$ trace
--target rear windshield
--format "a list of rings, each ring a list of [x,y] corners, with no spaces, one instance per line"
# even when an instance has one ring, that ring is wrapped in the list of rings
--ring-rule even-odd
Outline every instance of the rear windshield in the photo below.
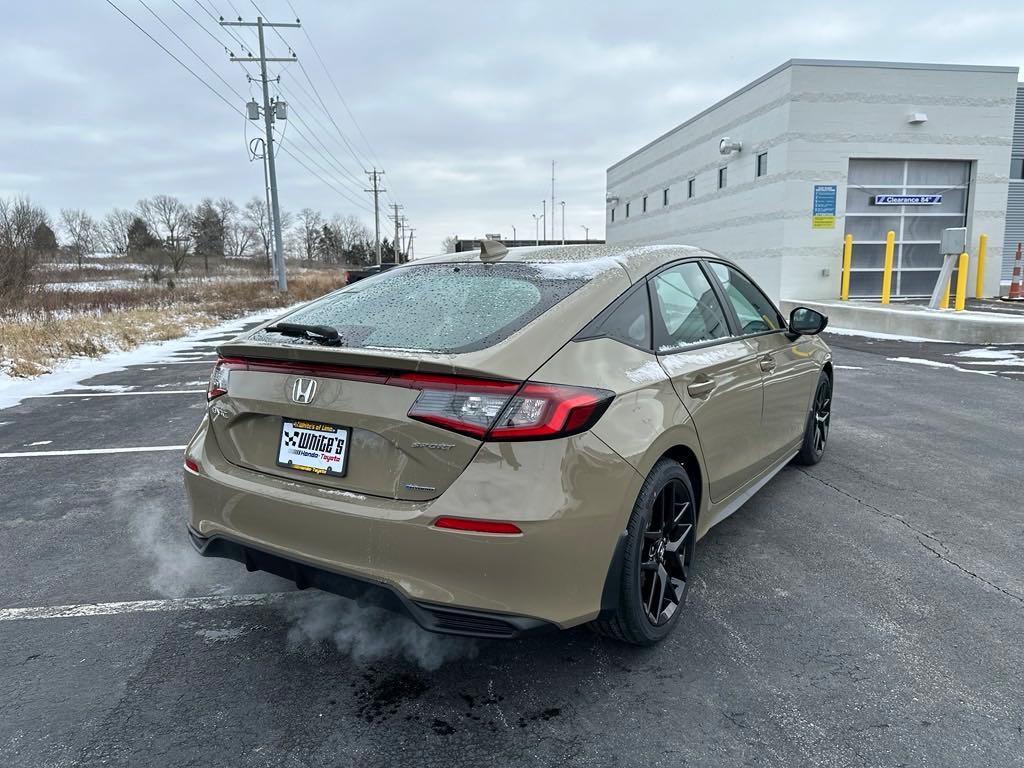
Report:
[[[401,267],[360,281],[289,315],[285,322],[329,326],[337,330],[343,347],[450,353],[471,352],[489,347],[520,329],[586,283],[586,276],[565,275],[528,264],[459,263]],[[304,338],[263,331],[254,335],[254,340],[281,343],[307,344],[321,343]]]

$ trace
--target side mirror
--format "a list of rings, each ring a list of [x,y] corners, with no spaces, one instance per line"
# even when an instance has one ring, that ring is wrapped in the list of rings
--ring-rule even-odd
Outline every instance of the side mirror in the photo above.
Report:
[[[789,331],[793,338],[800,335],[817,335],[827,327],[828,318],[821,313],[806,307],[797,307],[790,313]]]

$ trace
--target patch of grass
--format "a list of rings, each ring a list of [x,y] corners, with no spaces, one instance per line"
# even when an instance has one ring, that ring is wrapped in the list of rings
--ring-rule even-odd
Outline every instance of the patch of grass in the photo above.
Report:
[[[141,284],[138,288],[90,292],[83,294],[70,292],[41,297],[38,306],[0,315],[0,372],[26,377],[48,372],[58,362],[76,357],[98,357],[114,350],[128,350],[147,342],[169,340],[228,319],[275,307],[282,307],[316,298],[344,285],[344,275],[336,272],[306,272],[289,279],[289,292],[277,294],[268,282],[222,280],[215,282],[190,284],[187,289],[158,288]]]

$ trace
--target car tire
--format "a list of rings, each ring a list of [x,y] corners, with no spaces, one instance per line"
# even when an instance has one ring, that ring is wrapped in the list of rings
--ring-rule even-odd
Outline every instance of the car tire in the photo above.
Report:
[[[643,646],[653,645],[669,635],[679,620],[692,578],[695,548],[697,510],[692,485],[685,469],[676,461],[661,458],[645,479],[632,510],[626,530],[626,542],[623,548],[616,607],[590,624],[591,628],[600,634],[626,643]]]
[[[807,421],[803,440],[800,450],[794,459],[795,464],[808,466],[817,464],[823,456],[827,443],[830,426],[832,391],[832,378],[823,370],[819,376]]]

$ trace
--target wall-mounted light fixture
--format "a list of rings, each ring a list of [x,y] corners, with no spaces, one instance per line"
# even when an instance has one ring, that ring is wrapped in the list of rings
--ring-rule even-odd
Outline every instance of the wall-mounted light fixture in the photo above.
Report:
[[[619,201],[619,196],[606,196],[606,204],[617,205]]]
[[[742,148],[742,142],[738,140],[734,140],[728,137],[724,137],[720,140],[719,149],[720,154],[724,155],[728,155],[734,152],[740,152]]]
[[[913,112],[908,115],[907,120],[908,123],[913,125],[916,124],[922,124],[927,122],[928,118],[927,114],[923,112]]]

